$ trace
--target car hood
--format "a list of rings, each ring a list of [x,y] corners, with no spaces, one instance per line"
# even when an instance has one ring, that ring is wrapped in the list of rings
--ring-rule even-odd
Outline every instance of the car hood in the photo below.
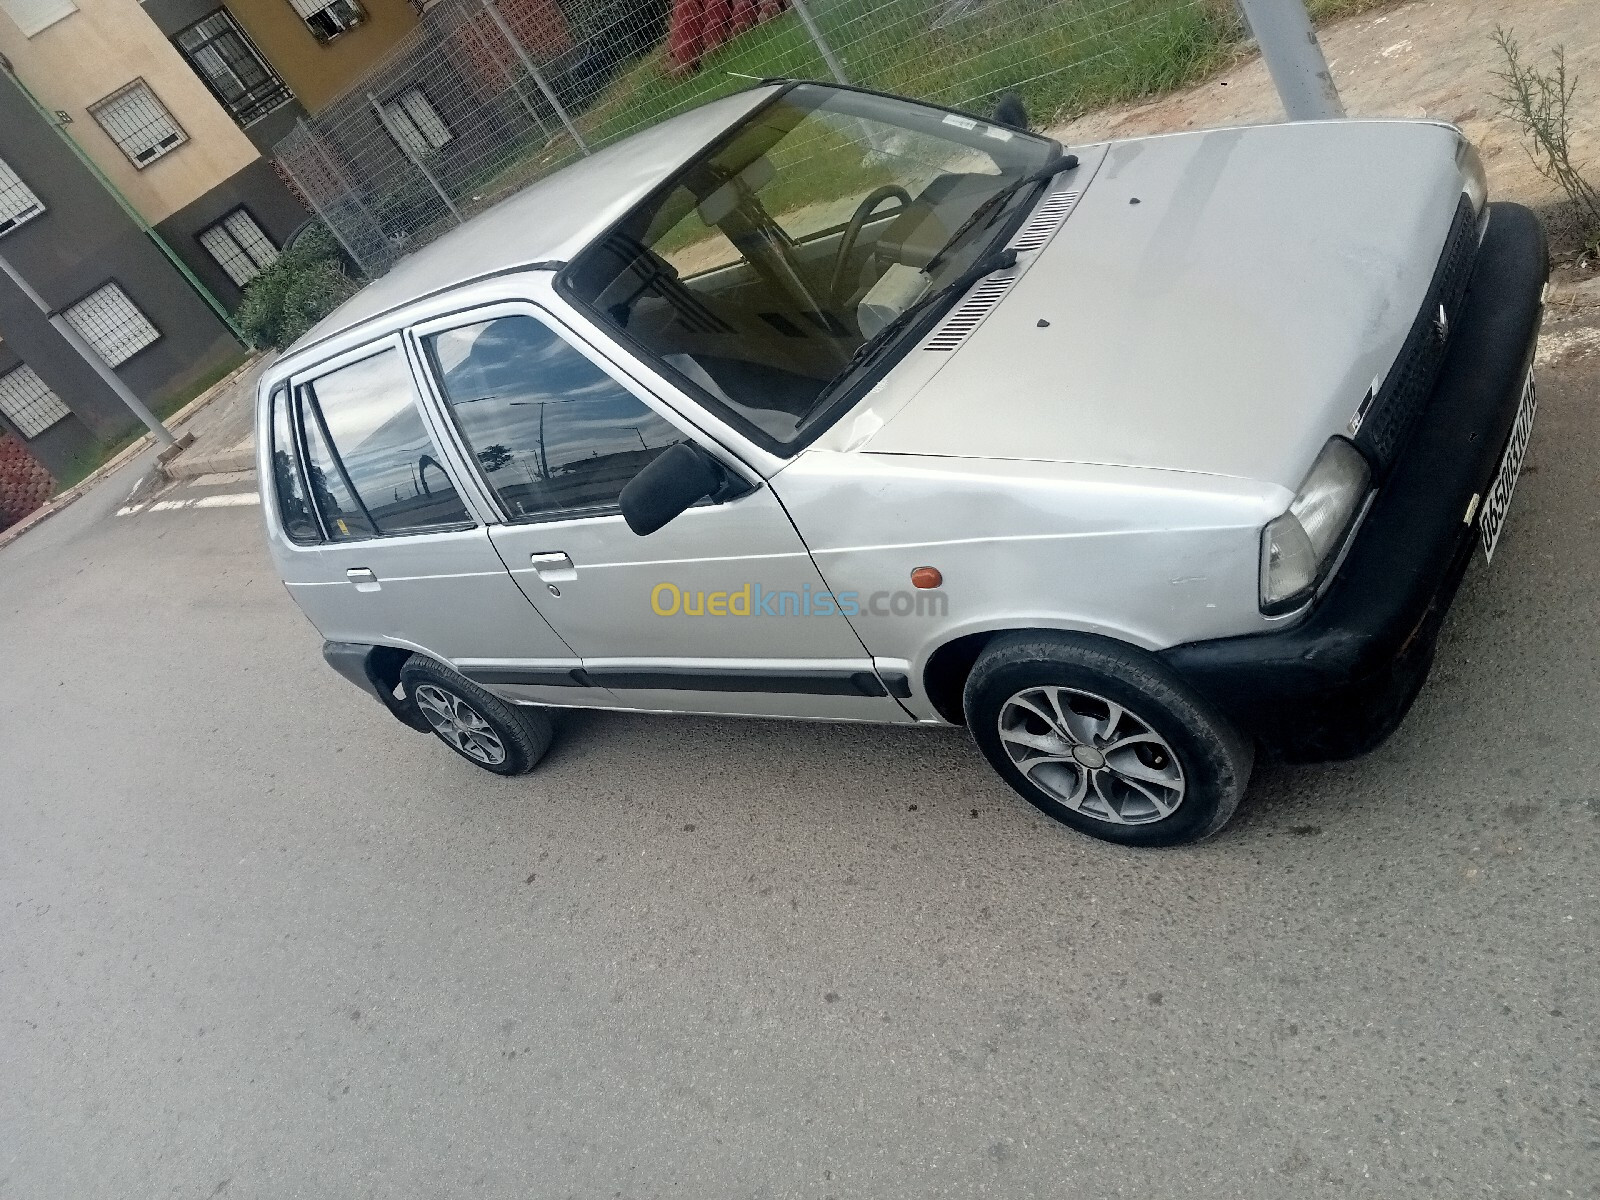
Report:
[[[1367,392],[1392,364],[1425,296],[1461,194],[1457,131],[1431,122],[1350,121],[1214,130],[1113,143],[1065,224],[1024,269],[1005,297],[952,353],[919,346],[902,363],[925,382],[912,390],[889,383],[877,408],[882,425],[851,448],[867,452],[1083,462],[1228,475],[1295,488],[1327,437],[1345,430]],[[928,355],[942,353],[943,362],[928,376]]]

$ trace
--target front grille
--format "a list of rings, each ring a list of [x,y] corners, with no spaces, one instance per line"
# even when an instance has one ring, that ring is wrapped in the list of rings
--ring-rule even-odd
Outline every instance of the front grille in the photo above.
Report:
[[[1431,395],[1445,357],[1448,341],[1448,323],[1457,320],[1470,279],[1478,242],[1477,220],[1468,197],[1463,193],[1425,300],[1401,349],[1353,440],[1374,462],[1380,475],[1394,462]],[[1441,332],[1439,321],[1441,305],[1446,316],[1446,330]]]

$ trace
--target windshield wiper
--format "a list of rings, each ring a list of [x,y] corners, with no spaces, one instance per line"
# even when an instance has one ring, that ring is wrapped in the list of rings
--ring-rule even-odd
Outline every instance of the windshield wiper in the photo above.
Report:
[[[931,273],[954,247],[986,216],[994,211],[1023,189],[1050,180],[1062,172],[1076,168],[1080,164],[1075,154],[1063,154],[1051,160],[1043,166],[1001,188],[984,200],[954,232],[923,269],[927,273]]]
[[[984,257],[940,288],[920,298],[894,317],[859,346],[840,372],[836,374],[813,404],[797,420],[797,428],[804,425],[809,418],[832,398],[838,386],[855,373],[895,340],[917,318],[942,301],[964,292],[985,276],[1014,266],[1018,258],[1016,250],[1007,248]]]
[[[847,363],[827,384],[814,402],[797,419],[796,428],[801,428],[834,398],[839,386],[895,341],[902,332],[932,307],[967,290],[987,275],[1014,266],[1018,256],[1014,249],[1006,248],[983,257],[940,288],[919,298],[858,346]],[[1046,182],[1063,172],[1078,167],[1079,161],[1075,154],[1063,154],[999,190],[984,201],[953,234],[922,270],[930,273],[948,252],[986,215],[1025,188]]]

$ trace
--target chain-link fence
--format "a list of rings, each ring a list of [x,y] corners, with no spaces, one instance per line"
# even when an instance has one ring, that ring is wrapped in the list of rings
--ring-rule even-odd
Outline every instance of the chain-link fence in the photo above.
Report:
[[[834,79],[960,107],[987,109],[999,93],[1016,89],[1044,119],[1112,93],[1130,94],[1176,83],[1219,56],[1237,33],[1232,6],[1224,0],[444,0],[366,77],[299,127],[275,149],[280,165],[363,270],[376,275],[398,257],[569,160],[678,112],[768,77]]]

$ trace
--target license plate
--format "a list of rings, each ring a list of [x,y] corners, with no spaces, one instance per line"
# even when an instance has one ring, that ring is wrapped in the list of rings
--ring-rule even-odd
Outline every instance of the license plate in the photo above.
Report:
[[[1482,504],[1479,527],[1487,561],[1491,561],[1504,524],[1529,443],[1536,409],[1536,396],[1533,376],[1531,370],[1524,387],[1517,414],[1504,455],[1496,476]]]

